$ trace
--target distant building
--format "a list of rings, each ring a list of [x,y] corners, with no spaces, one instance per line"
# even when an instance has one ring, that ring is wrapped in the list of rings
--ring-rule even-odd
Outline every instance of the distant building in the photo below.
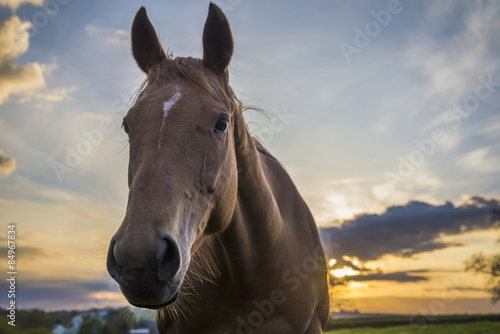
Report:
[[[116,309],[108,308],[105,309],[96,309],[84,311],[80,311],[76,316],[71,317],[73,314],[67,314],[67,312],[63,314],[64,318],[68,320],[71,319],[70,324],[66,323],[66,327],[60,323],[52,329],[51,334],[77,334],[85,319],[89,317],[100,320],[103,325],[107,323],[110,311]],[[136,315],[139,321],[135,323],[136,328],[123,333],[124,334],[158,334],[155,320],[150,320],[151,317],[147,318],[143,315]]]
[[[67,331],[67,333],[77,333],[83,322],[83,317],[80,315],[76,315],[72,320],[72,325]]]
[[[67,332],[66,328],[61,324],[57,324],[59,325],[56,325],[52,331],[52,334],[66,334]]]
[[[136,329],[131,329],[129,330],[129,334],[150,334],[151,332],[149,328],[138,328]]]
[[[97,318],[98,318],[104,322],[106,318],[108,313],[108,309],[104,309],[99,312],[98,311]]]
[[[52,334],[77,334],[79,329],[81,326],[83,322],[83,317],[80,315],[76,315],[78,316],[73,317],[71,323],[72,323],[71,327],[67,328],[60,324],[55,326],[53,330],[52,329]]]

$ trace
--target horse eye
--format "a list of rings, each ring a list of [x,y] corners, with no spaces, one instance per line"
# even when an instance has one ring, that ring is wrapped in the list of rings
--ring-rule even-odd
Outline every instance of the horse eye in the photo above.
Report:
[[[227,115],[225,115],[219,119],[215,125],[214,130],[214,132],[221,134],[226,132],[227,128],[229,124],[229,120]]]
[[[123,119],[122,126],[126,134],[129,134],[129,128],[127,123],[125,119]]]

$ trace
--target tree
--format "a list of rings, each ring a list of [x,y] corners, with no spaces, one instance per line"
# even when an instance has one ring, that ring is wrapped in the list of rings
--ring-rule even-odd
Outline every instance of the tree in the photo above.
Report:
[[[107,317],[107,321],[103,329],[103,333],[110,334],[117,334],[128,333],[129,329],[133,328],[133,326],[137,323],[137,319],[132,312],[125,308],[126,309],[109,310]]]
[[[8,324],[6,320],[5,322],[3,318],[1,322],[0,320],[0,333],[7,334],[18,334],[19,332],[20,331],[16,329],[17,326],[15,327]]]
[[[21,328],[24,330],[35,328],[46,328],[50,330],[57,324],[59,319],[57,315],[53,313],[46,313],[45,311],[38,309],[31,310],[19,310],[16,314],[16,327]]]
[[[488,256],[484,255],[481,253],[476,253],[471,256],[465,263],[466,266],[465,270],[483,274],[488,277],[488,281],[487,285],[490,290],[492,297],[492,302],[495,303],[500,300],[500,254],[496,254]]]
[[[22,334],[46,334],[47,332],[47,328],[43,327],[38,327],[36,328],[32,328],[27,330]]]
[[[92,317],[87,317],[83,322],[78,331],[78,334],[101,334],[103,326],[100,320],[96,318]]]
[[[470,258],[465,261],[465,270],[474,272],[486,275],[488,277],[487,286],[489,288],[492,298],[492,302],[495,303],[500,300],[500,253],[492,255],[485,255],[480,252],[473,254]],[[493,209],[492,214],[492,220],[497,223],[500,222],[500,209]],[[500,243],[500,237],[498,241]]]

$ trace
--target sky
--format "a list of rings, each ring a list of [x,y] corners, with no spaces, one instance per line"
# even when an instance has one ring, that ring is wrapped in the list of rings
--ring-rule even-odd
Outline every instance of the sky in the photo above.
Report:
[[[499,234],[490,212],[500,206],[500,5],[495,1],[318,1],[215,0],[225,12],[232,26],[236,49],[230,67],[230,83],[244,104],[261,107],[267,114],[249,111],[244,114],[251,132],[280,160],[292,177],[314,215],[329,256],[332,274],[350,278],[343,293],[361,312],[428,314],[498,312],[498,305],[491,305],[484,278],[464,271],[464,260],[474,253],[500,253]],[[162,1],[0,0],[0,192],[1,254],[6,257],[7,225],[16,224],[18,248],[18,300],[20,308],[69,309],[125,305],[125,301],[105,270],[106,247],[124,215],[127,196],[128,139],[119,125],[144,77],[131,57],[129,31],[135,12],[144,4],[165,48],[177,56],[202,56],[201,35],[208,8],[208,1]],[[8,300],[2,291],[0,305],[5,306]],[[7,272],[6,259],[0,268]],[[8,290],[2,281],[0,291]]]

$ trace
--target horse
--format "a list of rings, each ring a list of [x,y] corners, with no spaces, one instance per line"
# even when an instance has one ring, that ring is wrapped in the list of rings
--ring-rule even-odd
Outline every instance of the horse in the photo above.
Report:
[[[129,148],[128,180],[129,194],[124,219],[110,242],[107,258],[107,269],[129,303],[136,307],[156,310],[156,321],[160,333],[291,333],[310,334],[322,333],[329,316],[329,306],[326,263],[317,228],[312,215],[290,177],[277,159],[272,155],[250,134],[243,117],[244,108],[229,85],[228,67],[233,54],[233,38],[228,19],[217,5],[210,3],[202,37],[203,55],[201,59],[192,57],[177,57],[165,52],[144,7],[140,8],[134,18],[131,30],[131,47],[133,56],[139,68],[146,73],[146,78],[132,106],[123,119],[123,129],[128,134]]]

